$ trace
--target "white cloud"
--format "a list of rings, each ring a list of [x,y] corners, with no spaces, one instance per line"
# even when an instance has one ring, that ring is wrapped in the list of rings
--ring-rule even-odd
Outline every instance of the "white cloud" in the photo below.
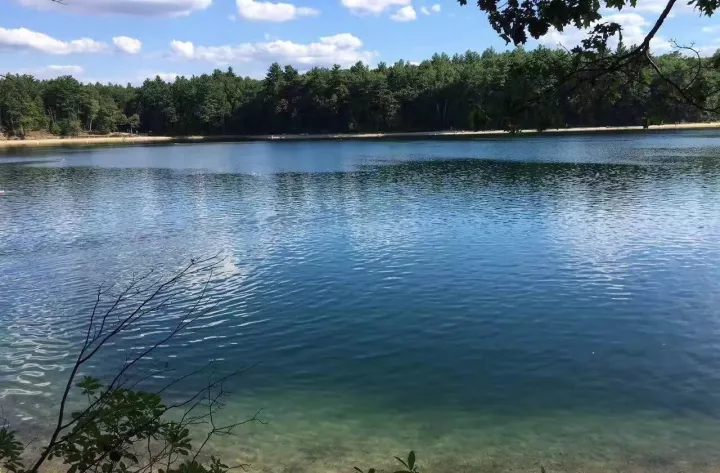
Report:
[[[186,42],[174,40],[170,44],[171,48],[173,52],[182,57],[190,59],[194,58],[194,44],[189,41]]]
[[[53,74],[62,75],[81,75],[84,71],[84,67],[77,65],[49,65],[44,68],[45,72],[46,71]]]
[[[637,12],[660,13],[664,10],[667,4],[667,0],[639,0],[634,8],[629,6],[629,8]]]
[[[702,32],[707,33],[720,33],[720,25],[715,25],[713,26],[703,27],[701,30]]]
[[[258,61],[268,63],[276,61],[301,66],[330,66],[336,64],[348,66],[360,61],[368,63],[375,57],[376,53],[362,49],[363,44],[360,39],[348,33],[322,37],[318,41],[305,44],[282,40],[275,40],[263,42],[216,46],[197,46],[192,43],[174,40],[170,44],[171,49],[176,57],[189,60],[198,60],[221,64]]]
[[[357,14],[378,14],[393,6],[410,6],[412,0],[341,0],[342,5],[351,10],[352,13]]]
[[[400,22],[407,22],[416,20],[417,14],[415,10],[412,5],[408,5],[399,9],[399,10],[390,17],[392,20]]]
[[[237,21],[237,17],[233,14],[229,14],[231,15],[228,15],[228,20],[229,20],[233,22]]]
[[[430,15],[434,13],[440,13],[442,7],[438,4],[434,4],[429,8],[425,6],[421,7],[420,10],[424,15]]]
[[[142,42],[138,39],[125,36],[119,36],[113,38],[113,42],[116,47],[121,51],[128,54],[137,54],[141,50],[142,46]]]
[[[170,72],[147,70],[141,70],[130,75],[123,75],[108,77],[95,76],[80,78],[77,79],[84,83],[91,84],[99,83],[102,84],[118,84],[120,85],[131,84],[135,86],[141,86],[146,79],[154,80],[158,75],[164,82],[173,82],[183,74],[181,74],[174,72]]]
[[[292,4],[286,3],[274,3],[265,1],[249,0],[236,0],[237,9],[240,17],[250,20],[260,21],[283,22],[295,19],[300,17],[315,16],[319,14],[318,10],[307,7],[298,7]]]
[[[41,79],[47,79],[66,75],[79,76],[84,73],[84,67],[77,65],[48,65],[48,66],[32,68],[23,68],[12,71],[8,71],[6,72],[21,74],[29,74]]]
[[[623,41],[626,46],[641,44],[647,34],[646,27],[651,25],[644,17],[636,13],[617,13],[603,16],[602,22],[616,22],[622,26]],[[560,45],[569,48],[579,45],[583,39],[587,38],[587,30],[583,30],[573,27],[568,27],[561,33],[552,27],[549,32],[538,40],[538,43],[549,46],[556,46]],[[655,36],[650,43],[651,48],[654,53],[661,53],[669,51],[672,47],[670,42],[661,37]],[[617,43],[617,36],[608,41],[608,45],[612,48],[616,47]]]
[[[713,56],[720,48],[720,38],[715,38],[711,43],[699,46],[694,46],[701,56],[706,56],[704,57]],[[689,51],[682,51],[687,54],[692,55],[693,53]]]
[[[620,12],[634,12],[660,14],[667,7],[667,0],[638,0],[636,6],[632,7],[628,5],[623,8]],[[673,17],[678,13],[688,13],[694,11],[694,6],[686,3],[688,2],[677,2],[673,7],[672,11],[670,12],[669,17]],[[602,9],[605,12],[618,12],[618,9],[608,8],[607,7]]]
[[[207,8],[212,4],[212,0],[67,0],[61,3],[48,0],[17,0],[21,5],[42,10],[74,11],[79,13],[102,14],[123,14],[149,16],[183,16]]]
[[[0,49],[24,49],[40,51],[45,53],[57,55],[65,55],[73,53],[94,53],[102,51],[107,48],[107,44],[87,38],[84,38],[68,41],[59,40],[48,35],[23,28],[11,29],[7,29],[0,27]]]
[[[150,72],[148,73],[139,75],[137,78],[144,81],[146,79],[154,79],[159,76],[163,81],[168,82],[173,82],[181,75],[173,72]]]

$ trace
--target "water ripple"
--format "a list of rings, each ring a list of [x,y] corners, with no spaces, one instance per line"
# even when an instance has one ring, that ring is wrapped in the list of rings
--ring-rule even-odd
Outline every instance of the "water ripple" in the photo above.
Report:
[[[217,359],[236,368],[262,361],[262,366],[232,387],[256,401],[277,395],[275,409],[289,409],[291,395],[341,399],[358,406],[371,402],[373,410],[397,421],[441,412],[458,422],[483,422],[488,415],[529,419],[523,428],[535,431],[529,420],[578,412],[579,418],[654,412],[659,416],[719,416],[720,308],[720,138],[711,132],[644,136],[545,138],[449,142],[392,142],[218,145],[181,148],[198,156],[197,161],[167,159],[177,148],[128,148],[67,152],[62,167],[22,159],[0,166],[0,188],[13,190],[0,201],[0,394],[24,418],[41,419],[48,413],[75,354],[99,283],[124,280],[153,268],[168,274],[191,257],[221,251],[226,257],[209,289],[208,298],[219,303],[172,344],[163,344],[152,358],[190,370]],[[124,333],[90,369],[110,373],[134,353],[163,338],[191,305],[204,280],[189,280],[175,293],[174,305]],[[451,431],[417,426],[419,434],[460,441]],[[304,415],[323,426],[320,405]],[[324,158],[295,160],[297,152],[316,154]],[[346,425],[359,425],[357,419],[345,415]]]

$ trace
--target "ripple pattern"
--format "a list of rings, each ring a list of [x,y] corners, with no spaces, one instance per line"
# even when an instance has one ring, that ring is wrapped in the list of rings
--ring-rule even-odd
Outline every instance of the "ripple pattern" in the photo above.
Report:
[[[169,274],[192,257],[220,252],[227,258],[216,272],[207,299],[218,304],[173,344],[159,348],[152,360],[192,369],[215,359],[236,367],[261,362],[233,387],[247,399],[273,399],[282,411],[282,399],[341,399],[349,405],[367,406],[396,420],[416,415],[482,418],[488,415],[534,419],[582,413],[592,419],[641,415],[718,417],[720,410],[720,188],[720,137],[713,132],[639,136],[566,137],[446,142],[261,143],[43,151],[41,156],[13,156],[0,165],[0,270],[0,400],[14,407],[22,419],[42,419],[48,411],[77,349],[99,283],[126,280],[151,268]],[[165,336],[205,282],[200,277],[178,286],[173,306],[146,319],[98,358],[92,369],[111,373],[131,350],[140,350]]]

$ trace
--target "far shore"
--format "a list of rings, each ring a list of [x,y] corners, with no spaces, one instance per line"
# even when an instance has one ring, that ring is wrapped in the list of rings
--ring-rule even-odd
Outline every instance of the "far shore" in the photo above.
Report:
[[[510,136],[509,132],[500,130],[480,131],[452,131],[405,132],[338,134],[289,134],[267,135],[222,135],[200,136],[160,136],[138,135],[110,136],[93,136],[66,138],[47,138],[16,140],[0,140],[0,149],[64,146],[77,146],[170,143],[232,142],[237,141],[280,141],[391,139],[458,138],[487,137],[499,137]],[[655,125],[646,130],[639,126],[595,127],[588,127],[549,129],[541,132],[534,130],[520,130],[517,135],[588,134],[614,132],[641,132],[689,130],[720,129],[720,122],[710,122],[708,123],[690,123]]]

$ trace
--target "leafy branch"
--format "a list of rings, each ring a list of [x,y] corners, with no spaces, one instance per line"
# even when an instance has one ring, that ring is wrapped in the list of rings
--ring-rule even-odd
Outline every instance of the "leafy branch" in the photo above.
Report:
[[[145,369],[141,367],[156,349],[165,346],[201,318],[216,308],[218,302],[206,301],[216,267],[224,261],[217,255],[205,259],[195,259],[171,277],[164,278],[151,271],[132,279],[113,296],[114,286],[101,285],[96,294],[83,342],[61,397],[54,429],[29,469],[23,463],[23,446],[5,419],[0,424],[0,464],[12,473],[37,473],[49,461],[58,460],[66,465],[68,473],[205,473],[223,473],[246,465],[229,466],[216,458],[204,459],[204,451],[212,438],[234,435],[237,428],[248,423],[265,423],[259,416],[262,409],[246,420],[221,424],[216,422],[229,393],[224,387],[225,382],[248,371],[252,366],[236,370],[218,377],[214,375],[213,362],[184,374],[178,374],[165,384],[149,392],[137,389],[146,380],[159,373],[176,373],[168,366]],[[170,310],[184,287],[184,282],[205,278],[202,286],[189,307],[181,312],[166,333],[148,347],[129,354],[120,369],[105,383],[96,377],[81,374],[85,366],[122,334],[139,327],[145,320]],[[186,397],[171,403],[163,402],[162,395],[182,381],[204,386]],[[87,401],[85,407],[66,414],[71,397],[75,391]],[[203,431],[203,440],[198,445],[193,444],[192,434]]]

